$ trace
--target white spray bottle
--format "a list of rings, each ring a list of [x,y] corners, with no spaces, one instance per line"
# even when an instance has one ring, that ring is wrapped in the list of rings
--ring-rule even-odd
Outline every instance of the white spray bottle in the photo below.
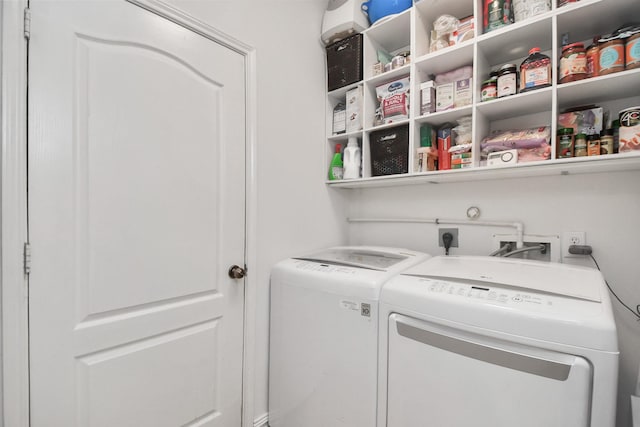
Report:
[[[360,178],[361,156],[361,150],[358,145],[357,138],[355,137],[350,137],[348,141],[348,146],[344,149],[343,158],[344,172],[343,179],[355,179]]]

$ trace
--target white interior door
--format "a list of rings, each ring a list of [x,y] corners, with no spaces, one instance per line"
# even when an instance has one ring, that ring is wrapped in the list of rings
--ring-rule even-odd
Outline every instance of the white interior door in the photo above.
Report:
[[[32,30],[30,45],[29,97],[29,223],[33,262],[30,280],[30,351],[31,419],[33,427],[216,426],[240,426],[241,408],[244,281],[228,278],[229,265],[244,264],[245,69],[244,56],[126,1],[57,1],[31,0]]]

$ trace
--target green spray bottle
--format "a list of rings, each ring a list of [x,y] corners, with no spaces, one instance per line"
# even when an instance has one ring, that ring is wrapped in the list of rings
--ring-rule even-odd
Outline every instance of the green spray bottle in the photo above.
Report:
[[[343,163],[341,155],[341,144],[335,144],[335,152],[331,161],[328,176],[328,180],[341,180],[343,177]]]

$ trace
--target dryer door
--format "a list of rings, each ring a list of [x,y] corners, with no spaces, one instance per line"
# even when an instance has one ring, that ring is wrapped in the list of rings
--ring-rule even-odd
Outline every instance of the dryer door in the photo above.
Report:
[[[387,427],[422,426],[473,427],[588,427],[592,377],[592,368],[588,361],[581,357],[540,349],[454,329],[393,313],[389,318],[387,405]]]

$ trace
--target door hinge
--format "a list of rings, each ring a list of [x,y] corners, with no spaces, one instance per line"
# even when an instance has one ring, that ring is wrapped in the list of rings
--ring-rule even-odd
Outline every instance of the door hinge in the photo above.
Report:
[[[31,268],[31,248],[29,243],[24,243],[23,254],[23,262],[24,274],[26,275],[30,274]]]
[[[30,40],[31,32],[31,12],[29,8],[25,8],[24,11],[24,35],[25,39]]]

